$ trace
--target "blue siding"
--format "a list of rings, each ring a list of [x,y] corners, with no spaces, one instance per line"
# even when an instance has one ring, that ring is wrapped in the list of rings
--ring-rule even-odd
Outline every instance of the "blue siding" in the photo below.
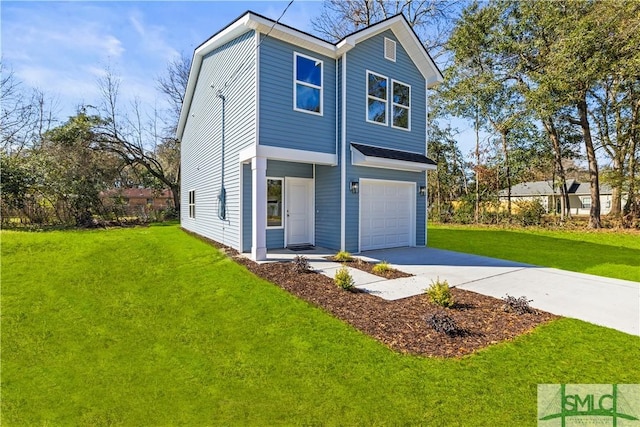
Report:
[[[413,152],[425,153],[426,147],[426,84],[423,77],[399,42],[397,43],[396,62],[384,59],[383,43],[385,37],[398,41],[391,31],[386,31],[359,44],[347,54],[347,124],[347,143],[354,142]],[[389,87],[393,78],[411,86],[411,131],[391,127],[390,122],[385,126],[366,122],[366,74],[367,70],[386,76],[389,80]],[[391,108],[388,102],[387,109]]]
[[[181,144],[181,174],[182,202],[181,223],[184,228],[237,249],[241,250],[240,227],[240,167],[238,163],[238,152],[254,143],[256,138],[256,92],[255,41],[254,32],[250,31],[214,50],[203,58]],[[226,192],[227,217],[224,221],[218,218],[218,195],[222,186],[223,175]],[[188,218],[188,191],[196,190],[196,219]],[[222,101],[217,96],[217,90],[222,89],[227,81],[231,83],[225,88],[224,163],[222,157],[223,150]],[[239,75],[233,76],[243,62],[246,66]]]
[[[340,171],[339,167],[324,166],[316,165],[315,194],[315,238],[317,246],[338,250],[340,249]]]
[[[267,160],[267,176],[270,177],[286,177],[284,176],[303,178],[313,178],[313,164],[288,162],[271,160]]]
[[[335,94],[335,60],[294,46],[272,38],[266,38],[260,47],[260,144],[281,147],[329,153],[335,153],[336,123]],[[293,71],[294,51],[323,61],[323,115],[320,116],[294,110],[293,95],[294,80]]]
[[[386,31],[359,44],[347,54],[347,135],[346,141],[347,183],[363,178],[415,182],[418,187],[425,184],[425,173],[390,170],[388,169],[351,166],[350,142],[354,142],[407,151],[426,153],[426,84],[424,79],[392,32]],[[391,81],[396,80],[411,86],[411,131],[391,127],[391,111],[387,110],[389,114],[388,124],[383,126],[366,121],[366,70],[385,76],[389,79],[389,90],[391,90]],[[359,196],[348,192],[346,196],[346,250],[353,252],[359,250]],[[426,198],[418,195],[416,191],[416,246],[424,245],[425,228],[426,224],[425,209]],[[384,59],[384,37],[397,41],[396,62]],[[391,104],[387,103],[387,108],[391,109]]]
[[[266,234],[266,245],[267,249],[275,249],[284,247],[284,229],[267,229]]]

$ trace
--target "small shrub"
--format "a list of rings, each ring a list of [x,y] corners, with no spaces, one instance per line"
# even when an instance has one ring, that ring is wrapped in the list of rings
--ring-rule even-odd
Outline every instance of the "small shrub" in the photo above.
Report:
[[[543,216],[546,212],[540,200],[525,201],[514,202],[516,214],[513,216],[519,221],[522,226],[526,226],[541,225]]]
[[[340,251],[334,256],[334,260],[340,262],[345,262],[352,261],[352,257],[350,253],[346,251]]]
[[[354,288],[355,283],[353,279],[346,266],[342,266],[336,273],[334,279],[334,283],[342,289],[350,291]]]
[[[372,271],[377,274],[383,274],[388,272],[392,269],[390,265],[390,264],[385,261],[384,261],[377,264],[373,267]]]
[[[450,290],[449,283],[445,280],[441,282],[439,279],[434,282],[432,281],[431,285],[425,291],[428,296],[430,301],[442,307],[449,308],[453,306],[455,302]]]
[[[460,331],[453,318],[449,314],[445,313],[436,313],[427,318],[427,324],[438,333],[443,333],[451,337],[459,334]]]
[[[522,315],[526,313],[535,313],[535,310],[528,304],[534,300],[529,300],[524,296],[516,298],[507,294],[507,296],[503,298],[504,303],[503,310],[507,312],[513,312],[519,315]]]
[[[291,269],[292,267],[293,272],[298,273],[307,273],[311,271],[311,267],[308,260],[305,256],[297,255],[296,256],[292,262]]]

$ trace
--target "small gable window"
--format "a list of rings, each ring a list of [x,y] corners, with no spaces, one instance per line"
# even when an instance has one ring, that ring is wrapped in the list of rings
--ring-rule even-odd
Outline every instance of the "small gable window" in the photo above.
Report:
[[[410,86],[394,80],[392,83],[393,90],[392,103],[392,127],[410,130],[410,97],[411,91]]]
[[[386,77],[367,71],[367,121],[370,122],[385,125],[387,124],[388,83],[388,79]]]
[[[395,62],[396,60],[396,42],[390,39],[385,37],[384,40],[384,55],[385,59]]]
[[[323,76],[323,62],[319,60],[298,53],[294,53],[294,110],[321,115],[323,105],[323,90],[322,86]]]

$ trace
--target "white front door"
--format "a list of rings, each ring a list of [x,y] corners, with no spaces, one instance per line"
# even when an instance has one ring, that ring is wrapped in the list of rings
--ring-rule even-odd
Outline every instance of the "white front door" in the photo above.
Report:
[[[286,202],[285,217],[285,231],[286,239],[285,243],[287,246],[301,244],[314,244],[314,180],[306,178],[293,178],[285,177],[285,198]]]

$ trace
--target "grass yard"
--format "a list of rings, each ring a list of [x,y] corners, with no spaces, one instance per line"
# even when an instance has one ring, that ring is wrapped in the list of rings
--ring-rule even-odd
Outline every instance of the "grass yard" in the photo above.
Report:
[[[433,359],[398,354],[334,318],[253,275],[205,243],[182,232],[177,226],[158,226],[146,228],[32,233],[2,231],[2,425],[146,426],[173,425],[355,425],[536,426],[536,385],[540,383],[640,383],[640,338],[575,320],[562,318],[512,342],[500,344],[463,359]],[[447,232],[439,228],[432,236]]]
[[[640,232],[618,232],[609,230],[589,231],[563,231],[539,229],[503,229],[495,227],[482,227],[429,224],[428,245],[432,247],[487,256],[573,271],[640,282]]]

